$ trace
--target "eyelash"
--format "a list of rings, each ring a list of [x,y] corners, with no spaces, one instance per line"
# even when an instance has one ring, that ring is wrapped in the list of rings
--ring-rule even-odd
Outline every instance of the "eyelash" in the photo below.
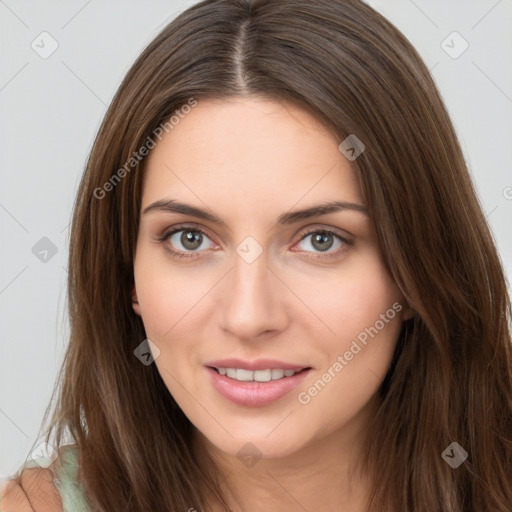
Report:
[[[307,236],[318,233],[331,235],[339,239],[345,246],[331,253],[317,253],[321,256],[314,256],[313,259],[324,259],[339,256],[340,253],[346,251],[348,247],[352,246],[354,242],[342,236],[338,231],[331,228],[316,228],[301,234],[299,242],[305,239]],[[163,244],[174,234],[183,231],[190,231],[200,233],[208,238],[210,238],[206,232],[196,226],[190,225],[179,225],[174,227],[170,230],[164,231],[161,235],[156,237],[156,241]],[[193,252],[203,252],[201,251],[184,252],[174,250],[166,243],[165,248],[173,257],[182,258],[195,258],[196,256]]]

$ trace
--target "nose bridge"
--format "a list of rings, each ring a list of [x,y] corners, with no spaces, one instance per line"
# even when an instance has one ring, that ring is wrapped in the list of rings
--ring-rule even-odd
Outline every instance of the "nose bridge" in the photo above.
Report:
[[[244,252],[247,247],[242,242],[234,255],[233,269],[226,284],[225,295],[222,300],[224,309],[223,316],[224,327],[237,337],[250,339],[265,331],[280,328],[284,312],[279,309],[279,300],[277,296],[279,292],[279,286],[272,282],[272,273],[268,266],[268,260],[263,250],[254,260],[254,253],[249,257],[254,247]]]
[[[268,277],[267,255],[263,253],[252,261],[245,258],[238,253],[234,259],[234,268],[232,274],[234,292],[240,292],[242,296],[247,296],[248,298],[255,299],[264,291]]]

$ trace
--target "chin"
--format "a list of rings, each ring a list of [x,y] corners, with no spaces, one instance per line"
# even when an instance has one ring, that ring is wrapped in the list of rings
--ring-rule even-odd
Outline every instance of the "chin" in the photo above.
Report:
[[[299,436],[300,441],[289,435],[286,431],[279,433],[275,432],[268,435],[268,431],[264,434],[256,432],[253,433],[249,430],[245,430],[241,436],[236,432],[232,432],[233,438],[226,434],[220,438],[214,437],[208,437],[208,441],[218,450],[228,455],[239,458],[242,462],[252,459],[273,459],[286,457],[293,454],[305,446],[305,440],[304,436]]]

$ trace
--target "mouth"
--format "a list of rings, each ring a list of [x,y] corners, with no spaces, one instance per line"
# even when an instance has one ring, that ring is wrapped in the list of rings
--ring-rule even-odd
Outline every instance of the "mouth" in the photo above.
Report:
[[[313,370],[312,367],[294,368],[264,368],[256,370],[225,366],[208,366],[204,367],[209,375],[212,386],[220,396],[234,404],[246,407],[261,407],[270,405],[280,400],[290,396],[291,391],[299,386]]]

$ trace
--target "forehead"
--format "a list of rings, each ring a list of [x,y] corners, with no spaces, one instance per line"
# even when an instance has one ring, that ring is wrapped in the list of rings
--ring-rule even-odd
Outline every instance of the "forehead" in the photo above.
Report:
[[[231,98],[227,100],[202,100],[176,123],[148,155],[145,167],[142,208],[151,202],[167,197],[201,201],[212,206],[239,208],[249,214],[254,209],[282,207],[307,206],[314,201],[343,200],[363,204],[355,172],[348,161],[338,149],[339,141],[320,121],[304,110],[291,104],[256,98]]]

